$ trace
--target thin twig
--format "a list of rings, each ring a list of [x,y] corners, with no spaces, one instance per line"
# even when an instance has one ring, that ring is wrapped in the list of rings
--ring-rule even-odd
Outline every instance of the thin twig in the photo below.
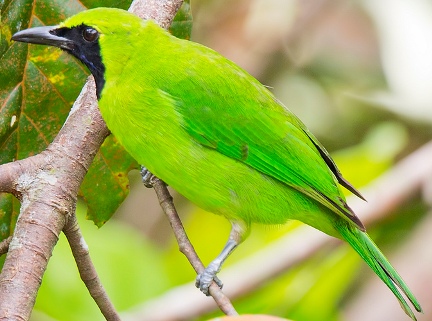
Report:
[[[173,199],[169,192],[165,183],[159,179],[155,177],[153,181],[153,186],[161,206],[168,219],[176,237],[180,252],[184,254],[198,275],[204,271],[204,266],[199,258],[185,232],[184,228],[173,203]],[[209,292],[223,313],[233,316],[238,314],[227,296],[222,291],[217,284],[214,282],[210,285]]]
[[[0,256],[4,254],[8,251],[10,243],[12,239],[12,236],[9,236],[9,237],[0,242]]]
[[[119,321],[120,318],[108,296],[102,284],[90,257],[88,247],[82,235],[75,215],[71,215],[63,231],[67,238],[77,265],[82,281],[83,281],[92,297],[107,321]]]

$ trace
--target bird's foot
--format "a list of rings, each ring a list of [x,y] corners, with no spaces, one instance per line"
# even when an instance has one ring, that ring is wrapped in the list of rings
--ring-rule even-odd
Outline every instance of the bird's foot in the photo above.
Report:
[[[145,187],[149,188],[153,188],[154,180],[155,176],[145,167],[141,165],[140,170],[141,178],[142,176],[142,181]]]
[[[216,275],[219,271],[220,267],[221,266],[217,264],[212,262],[204,271],[197,276],[195,284],[197,288],[207,296],[209,296],[209,288],[211,284],[214,281],[222,290],[223,284],[220,280]]]

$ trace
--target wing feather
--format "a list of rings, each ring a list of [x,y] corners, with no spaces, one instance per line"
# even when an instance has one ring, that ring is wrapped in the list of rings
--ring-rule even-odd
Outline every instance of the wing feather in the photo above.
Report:
[[[357,195],[361,196],[342,176],[328,153],[297,117],[284,106],[263,86],[255,79],[233,63],[212,51],[205,52],[207,58],[191,62],[186,66],[176,66],[185,68],[184,77],[175,80],[176,85],[172,86],[174,79],[167,81],[172,85],[164,87],[160,85],[173,102],[183,128],[195,141],[204,146],[218,151],[222,154],[241,162],[299,191],[327,207],[345,219],[354,223],[362,230],[365,228],[347,204],[337,185],[338,182]],[[193,73],[202,74],[202,70],[211,70],[207,77],[195,77]],[[201,46],[197,50],[204,50]]]

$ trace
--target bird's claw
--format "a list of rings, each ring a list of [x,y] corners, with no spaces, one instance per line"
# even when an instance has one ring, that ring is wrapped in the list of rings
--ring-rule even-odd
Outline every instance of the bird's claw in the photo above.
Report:
[[[153,181],[155,176],[145,167],[141,165],[140,172],[144,186],[148,188],[153,188],[154,183]]]
[[[211,263],[204,271],[197,276],[195,284],[197,288],[207,296],[209,296],[209,288],[211,284],[214,281],[222,290],[223,284],[221,281],[216,275],[218,272],[218,267],[214,267]]]

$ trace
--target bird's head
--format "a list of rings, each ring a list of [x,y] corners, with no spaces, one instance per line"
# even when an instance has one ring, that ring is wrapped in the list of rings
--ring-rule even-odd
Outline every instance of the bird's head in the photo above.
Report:
[[[123,10],[111,8],[97,8],[81,12],[69,18],[57,26],[47,26],[31,28],[17,32],[12,36],[12,40],[29,43],[40,44],[54,46],[66,51],[76,57],[89,68],[95,79],[97,87],[97,95],[99,99],[105,82],[106,61],[116,61],[119,65],[123,57],[128,55],[128,49],[129,35],[136,33],[142,27],[143,21],[135,15]],[[111,48],[102,54],[100,48]],[[115,56],[110,59],[110,55]]]

